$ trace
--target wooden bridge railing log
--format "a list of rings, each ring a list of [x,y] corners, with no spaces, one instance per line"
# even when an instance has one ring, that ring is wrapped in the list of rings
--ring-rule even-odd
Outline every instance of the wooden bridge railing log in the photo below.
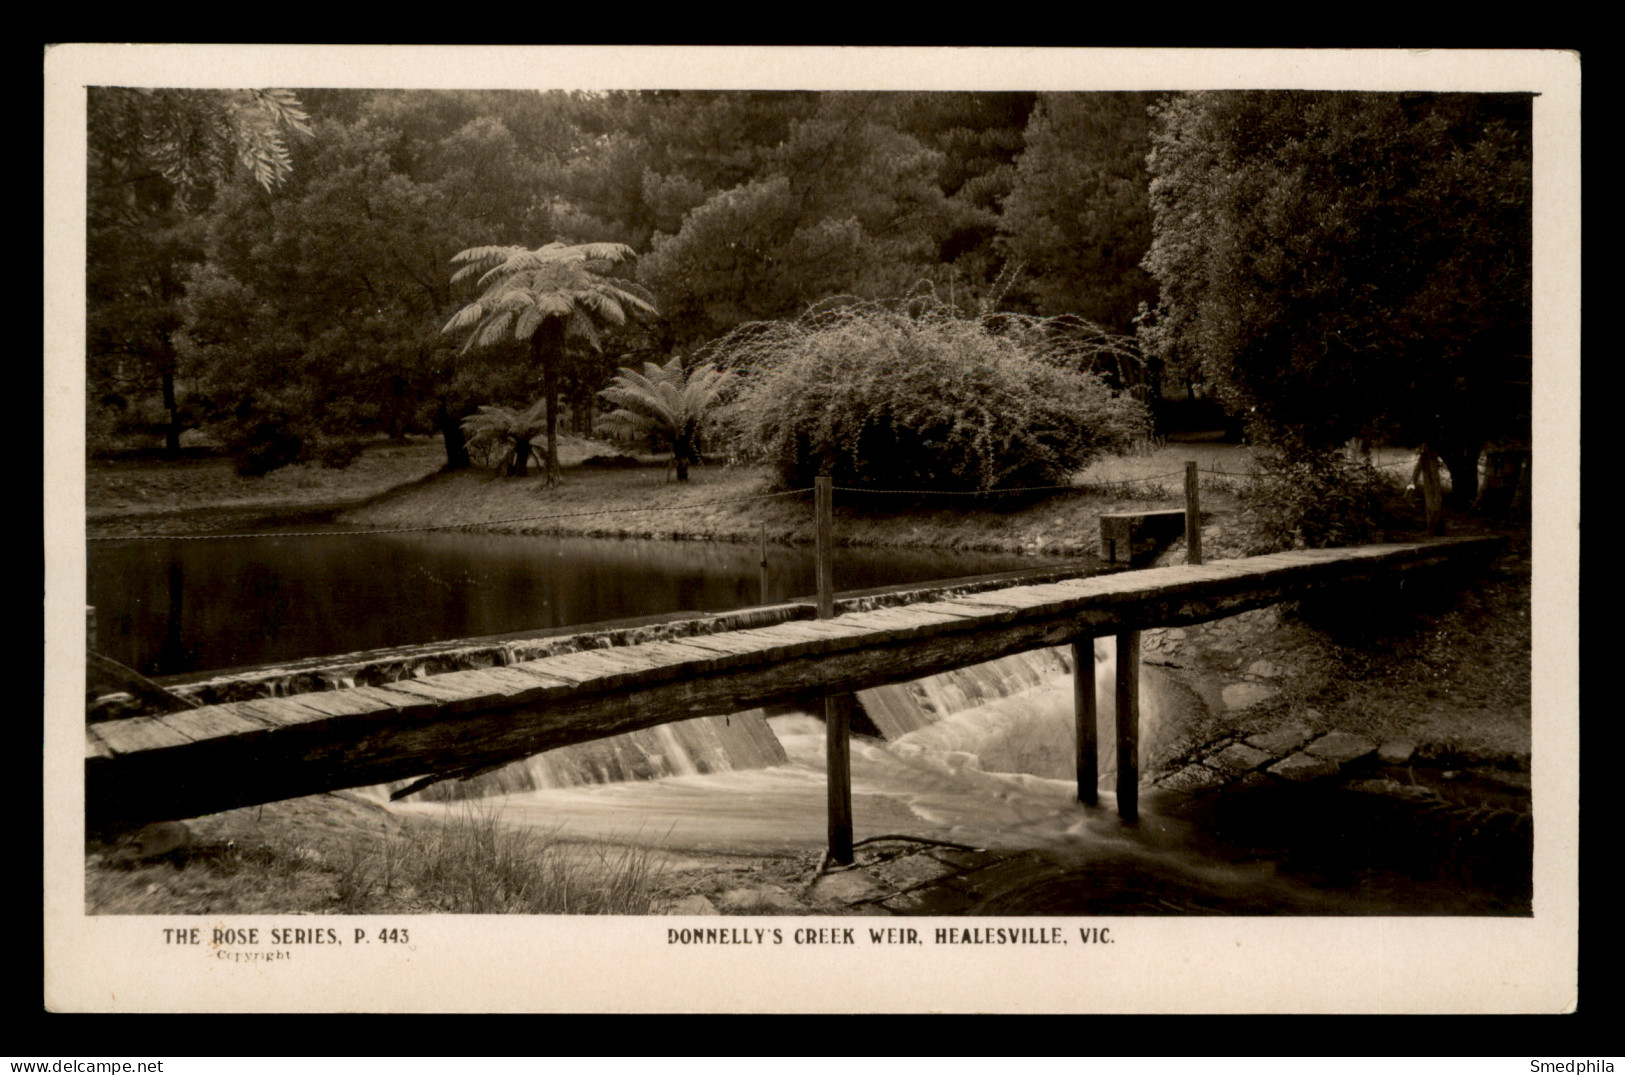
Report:
[[[1425,543],[1308,551],[1014,587],[944,600],[761,628],[546,657],[505,667],[448,673],[388,684],[222,704],[175,713],[88,725],[85,762],[86,823],[93,831],[199,815],[297,796],[501,764],[561,746],[675,721],[905,681],[1036,648],[1149,628],[1197,623],[1343,586],[1485,557],[1499,544],[1495,539],[1461,538]]]

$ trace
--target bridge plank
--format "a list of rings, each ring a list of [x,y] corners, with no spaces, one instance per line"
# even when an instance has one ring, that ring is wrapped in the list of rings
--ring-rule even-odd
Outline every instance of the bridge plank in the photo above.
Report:
[[[938,615],[948,616],[980,622],[984,622],[996,618],[997,614],[990,606],[973,607],[950,601],[933,601],[918,607]]]
[[[332,717],[351,716],[375,712],[382,707],[378,701],[351,688],[327,691],[315,691],[293,696],[301,706]]]
[[[157,717],[159,722],[193,741],[230,735],[265,731],[266,724],[245,718],[225,706],[207,706]]]
[[[965,626],[965,617],[932,611],[927,605],[908,605],[894,608],[884,608],[840,617],[836,622],[854,626],[879,626],[891,634],[905,633],[910,634],[951,624],[955,627]]]
[[[562,681],[550,679],[513,666],[495,666],[479,670],[483,682],[490,684],[492,691],[513,699],[527,699],[544,695],[550,689],[556,689],[562,685]]]
[[[86,732],[86,759],[111,759],[115,756],[112,751],[96,732],[96,725],[87,725]]]
[[[438,682],[441,676],[414,676],[395,681],[388,685],[389,690],[419,697],[434,703],[440,708],[472,700],[478,696],[470,692],[443,685]]]
[[[616,649],[594,649],[544,658],[532,666],[565,679],[575,679],[578,685],[590,684],[601,690],[613,689],[632,679],[637,673],[647,671],[650,666],[649,662],[642,660],[633,652],[641,647],[620,647]]]
[[[754,637],[753,630],[747,631],[698,635],[683,639],[687,645],[713,654],[717,669],[741,666],[752,662],[773,648],[771,643]]]
[[[791,648],[773,651],[787,656],[791,654],[831,653],[854,648],[877,640],[887,634],[887,628],[877,624],[856,622],[854,612],[828,620],[797,621],[792,625],[797,629],[794,634],[782,633],[763,640],[789,644]]]
[[[388,710],[401,719],[419,719],[431,716],[443,710],[441,705],[419,695],[389,689],[393,685],[350,687],[359,697],[376,702],[380,708]]]
[[[328,714],[303,705],[289,697],[268,697],[227,703],[235,712],[250,719],[261,720],[272,726],[281,727],[295,726],[326,719]]]
[[[873,637],[876,632],[854,618],[866,614],[848,613],[843,616],[827,620],[794,621],[772,627],[755,629],[751,633],[757,641],[771,643],[771,653],[779,660],[837,651],[862,644],[864,639]]]
[[[103,722],[97,726],[97,732],[103,742],[115,755],[128,754],[184,745],[192,741],[154,718],[144,717],[135,717],[122,720]]]

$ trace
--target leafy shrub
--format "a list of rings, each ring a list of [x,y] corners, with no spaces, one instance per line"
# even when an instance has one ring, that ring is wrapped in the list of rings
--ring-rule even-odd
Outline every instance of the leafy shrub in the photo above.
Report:
[[[863,304],[754,328],[748,339],[750,363],[729,414],[746,454],[773,466],[784,483],[801,487],[826,470],[838,484],[934,490],[980,490],[1063,483],[1103,452],[1125,450],[1148,426],[1142,404],[1113,394],[1099,378],[1039,358],[1040,349],[1010,319],[963,318],[946,309]]]
[[[1298,445],[1284,445],[1262,449],[1254,460],[1252,472],[1237,491],[1245,552],[1251,555],[1296,548],[1315,548],[1364,543],[1379,539],[1381,532],[1404,522],[1402,495],[1389,477],[1366,462],[1351,462],[1340,452],[1311,449]]]
[[[356,438],[328,438],[320,441],[310,452],[310,457],[324,467],[332,469],[345,469],[358,459],[364,450],[364,443]]]
[[[307,450],[304,438],[282,421],[268,420],[252,424],[237,436],[232,438],[231,451],[235,472],[242,477],[261,477],[277,469],[302,461]]]

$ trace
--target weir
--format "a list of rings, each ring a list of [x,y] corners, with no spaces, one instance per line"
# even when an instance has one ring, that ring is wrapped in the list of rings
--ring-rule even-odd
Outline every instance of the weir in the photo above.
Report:
[[[1135,636],[1143,628],[1193,624],[1339,587],[1395,580],[1408,573],[1479,561],[1497,548],[1496,539],[1465,538],[1406,544],[1305,551],[1003,588],[809,620],[548,656],[503,667],[428,675],[389,684],[223,703],[159,716],[107,721],[86,727],[86,823],[93,831],[197,815],[324,791],[484,771],[549,749],[701,717],[888,686],[1010,654],[1115,635],[1118,639],[1118,808],[1132,820],[1138,781]],[[1085,793],[1085,734],[1079,734],[1079,796]]]

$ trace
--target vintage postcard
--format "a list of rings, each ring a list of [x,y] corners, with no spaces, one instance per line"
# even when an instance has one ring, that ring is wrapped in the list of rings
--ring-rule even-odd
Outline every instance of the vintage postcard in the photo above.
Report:
[[[64,45],[46,50],[45,1006],[57,1012],[1557,1013],[1578,1004],[1579,55],[1556,51],[722,47],[332,47]]]

